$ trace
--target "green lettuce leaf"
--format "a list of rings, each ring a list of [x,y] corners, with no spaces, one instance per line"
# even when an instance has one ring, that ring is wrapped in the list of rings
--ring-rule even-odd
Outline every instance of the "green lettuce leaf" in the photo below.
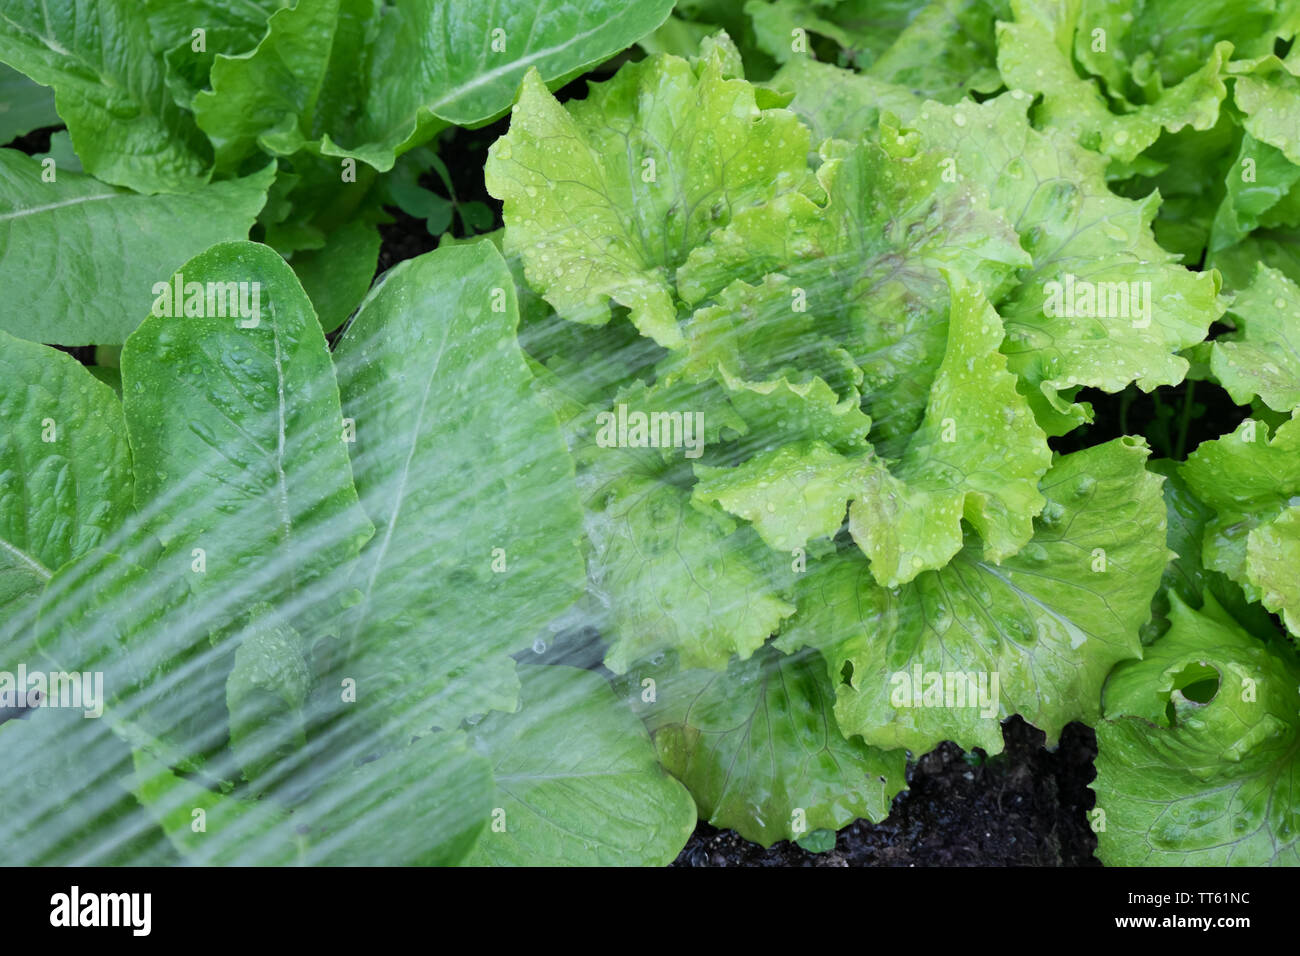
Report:
[[[952,290],[946,351],[936,374],[922,425],[908,440],[898,462],[889,467],[869,451],[845,458],[820,441],[780,447],[728,470],[697,465],[696,500],[714,501],[749,521],[772,548],[787,551],[805,546],[809,538],[831,536],[840,528],[849,499],[849,529],[871,563],[873,576],[888,588],[911,581],[919,572],[941,568],[963,547],[962,521],[967,521],[982,537],[986,556],[995,563],[1015,553],[1032,536],[1032,521],[1045,503],[1037,487],[1050,462],[1049,448],[998,349],[1002,337],[999,317],[976,290],[958,282]]]
[[[361,67],[368,23],[376,13],[376,0],[303,0],[277,11],[267,21],[266,34],[255,49],[235,55],[218,55],[211,67],[210,88],[199,92],[192,101],[196,122],[213,143],[217,168],[231,169],[256,149],[287,156],[303,148],[320,135],[318,115],[330,119],[355,94],[355,74]]]
[[[137,750],[134,773],[127,784],[188,862],[195,865],[444,866],[457,864],[468,854],[484,825],[493,792],[489,762],[469,748],[463,732],[431,734],[340,775],[289,814],[274,802],[215,792],[171,771],[166,765]],[[195,830],[195,810],[203,810],[203,830]],[[440,798],[451,791],[457,795],[454,801]]]
[[[39,128],[62,125],[55,108],[53,91],[34,82],[22,74],[4,65],[0,65],[0,145],[6,145],[15,139]]]
[[[259,604],[250,613],[250,625],[236,651],[226,690],[231,745],[246,775],[253,778],[294,749],[306,746],[303,712],[313,679],[308,658],[308,647],[302,636],[267,604]]]
[[[1152,237],[1150,226],[1158,205],[1158,195],[1138,202],[1117,197],[1106,187],[1104,159],[1077,146],[1057,130],[1034,131],[1026,117],[1030,98],[1017,90],[982,104],[964,103],[951,107],[926,103],[912,123],[928,146],[950,152],[960,176],[987,186],[992,206],[1006,211],[1034,263],[1021,271],[1010,295],[993,299],[1007,326],[1006,352],[1010,369],[1022,378],[1046,428],[1060,415],[1066,420],[1049,431],[1059,432],[1084,416],[1063,397],[1080,385],[1116,392],[1134,382],[1145,391],[1182,381],[1189,364],[1176,353],[1201,341],[1222,310],[1217,300],[1218,280],[1214,273],[1194,273],[1182,267]]]
[[[1105,720],[1098,725],[1097,806],[1104,814],[1105,828],[1098,828],[1098,854],[1107,865],[1261,866],[1298,864],[1295,792],[1300,783],[1300,771],[1295,758],[1298,735],[1296,688],[1300,681],[1300,664],[1286,641],[1263,642],[1243,630],[1208,596],[1203,612],[1194,611],[1174,596],[1170,631],[1147,650],[1144,660],[1121,663],[1105,687]]]
[[[1227,313],[1236,326],[1235,335],[1215,339],[1211,354],[1211,371],[1237,404],[1246,405],[1257,395],[1272,409],[1286,413],[1300,407],[1300,288],[1280,272],[1261,263],[1251,284],[1235,297]]]
[[[67,125],[77,152],[87,172],[101,181],[147,193],[184,190],[203,184],[210,175],[212,149],[190,115],[175,103],[168,92],[163,65],[153,54],[147,11],[139,0],[13,0],[0,18],[0,60],[42,85],[54,88],[58,113]]]
[[[1300,604],[1295,582],[1298,522],[1295,513],[1300,501],[1300,417],[1292,415],[1269,440],[1267,426],[1249,418],[1231,434],[1200,445],[1183,466],[1183,475],[1194,494],[1216,512],[1204,532],[1203,553],[1206,565],[1236,581],[1253,600],[1261,600],[1268,609],[1282,614],[1291,630],[1300,635]]]
[[[522,258],[528,280],[564,318],[591,324],[608,322],[610,300],[627,307],[637,328],[668,349],[682,345],[673,295],[673,276],[692,251],[739,212],[813,186],[807,166],[808,134],[791,112],[757,106],[754,88],[740,78],[739,56],[725,35],[707,43],[695,62],[661,54],[622,68],[613,80],[594,86],[587,99],[560,106],[535,72],[526,76],[509,134],[492,146],[485,172],[489,191],[505,203],[505,249]]]
[[[1255,278],[1260,262],[1282,273],[1294,283],[1300,284],[1300,229],[1258,229],[1244,240],[1229,248],[1212,252],[1207,258],[1207,268],[1216,269],[1222,275],[1224,289],[1236,292],[1248,287]]]
[[[894,41],[869,67],[867,75],[908,89],[925,98],[951,103],[968,96],[973,92],[984,94],[995,92],[1003,86],[997,67],[996,22],[1010,18],[1010,6],[1007,0],[932,0],[918,11]]]
[[[1226,171],[1223,199],[1215,214],[1209,243],[1212,250],[1226,248],[1243,239],[1263,222],[1270,212],[1278,210],[1300,178],[1300,168],[1294,164],[1278,149],[1256,139],[1248,133],[1243,133],[1236,158]]]
[[[1262,604],[1269,610],[1281,614],[1289,630],[1300,637],[1300,574],[1296,573],[1300,565],[1300,502],[1282,511],[1274,520],[1252,531],[1247,543],[1246,572],[1250,583],[1258,590]]]
[[[507,0],[485,8],[448,0],[398,0],[384,7],[378,33],[360,70],[366,95],[326,128],[319,148],[325,156],[355,156],[383,172],[391,168],[396,155],[423,142],[446,125],[477,126],[507,112],[525,74],[534,71],[548,84],[558,86],[658,28],[672,9],[672,0],[646,0],[633,4],[586,0],[576,4],[542,0]],[[394,63],[411,65],[395,76]]]
[[[686,332],[696,361],[718,364],[709,353],[718,351],[713,309],[745,317],[735,328],[738,350],[763,357],[749,362],[746,378],[770,378],[784,371],[787,353],[830,378],[828,352],[847,355],[860,371],[863,406],[881,437],[894,441],[881,452],[895,458],[900,452],[897,443],[918,427],[945,348],[949,293],[943,269],[960,273],[988,295],[1002,289],[1016,267],[1028,264],[1028,257],[1004,219],[988,209],[987,197],[979,186],[947,180],[943,156],[924,150],[917,137],[888,129],[858,146],[827,142],[817,176],[828,198],[822,203],[802,193],[787,193],[766,204],[742,210],[704,246],[694,249],[677,279],[684,301],[700,307]]]
[[[0,746],[11,765],[27,771],[0,776],[0,831],[9,861],[14,865],[140,865],[173,866],[179,860],[164,836],[121,782],[133,772],[131,749],[113,731],[106,720],[85,719],[80,710],[39,706],[24,719],[0,723]]]
[[[660,767],[646,730],[597,674],[564,666],[522,667],[521,707],[517,714],[491,714],[471,730],[473,745],[491,761],[496,793],[491,825],[486,826],[466,864],[478,866],[539,866],[666,865],[682,850],[696,823],[696,809],[687,790]]]
[[[15,616],[18,599],[37,593],[60,567],[102,545],[132,510],[132,464],[121,404],[108,386],[99,383],[69,355],[0,333],[0,480],[0,613]]]
[[[278,10],[293,0],[243,0],[234,4],[219,0],[140,0],[147,13],[152,50],[167,65],[165,80],[175,103],[189,111],[198,92],[209,87],[211,67],[218,55],[234,56],[254,49],[266,33],[268,20]],[[197,42],[196,29],[203,29],[202,43]]]
[[[840,57],[847,63],[866,67],[893,43],[924,4],[925,0],[752,0],[743,4],[744,11],[750,18],[756,46],[779,63],[791,61],[802,55],[810,55],[808,34],[832,40],[840,49]],[[796,29],[806,35],[797,38],[804,49],[795,49]]]
[[[0,150],[0,246],[4,251],[4,267],[0,272],[0,296],[25,307],[6,311],[0,319],[1,329],[27,339],[59,345],[121,344],[149,312],[158,294],[152,289],[189,259],[217,243],[245,238],[263,204],[274,174],[274,166],[246,178],[211,184],[186,193],[144,196],[118,189],[67,169],[57,169],[55,182],[45,182],[42,163],[12,150]]]
[[[865,134],[876,129],[881,113],[886,112],[905,120],[914,116],[925,99],[907,88],[835,66],[800,57],[784,65],[773,77],[769,84],[774,89],[793,96],[789,107],[812,132],[812,142],[820,144],[829,138],[855,142]]]
[[[161,562],[132,540],[124,550],[125,558],[99,548],[66,564],[51,578],[42,594],[30,645],[10,648],[18,662],[56,672],[81,673],[84,681],[102,673],[102,691],[96,706],[116,734],[135,749],[142,749],[187,772],[210,772],[218,777],[229,777],[231,768],[215,757],[228,736],[224,692],[234,642],[210,640],[236,611],[192,601],[188,567]]]
[[[366,295],[374,278],[381,246],[381,237],[376,227],[365,222],[351,222],[330,233],[322,249],[299,251],[292,256],[290,263],[311,300],[323,328],[327,333],[335,331],[349,318]]]
[[[835,695],[819,654],[808,652],[789,657],[766,647],[747,660],[734,662],[725,672],[646,667],[629,673],[626,695],[645,720],[664,768],[688,785],[703,818],[716,827],[735,830],[746,839],[768,846],[780,839],[794,839],[819,829],[838,830],[861,817],[877,822],[887,817],[893,797],[905,787],[905,754],[900,750],[882,751],[840,734],[833,712]]]
[[[1227,92],[1222,75],[1233,45],[1227,42],[1218,43],[1196,60],[1197,71],[1180,79],[1169,90],[1157,83],[1150,100],[1121,113],[1112,111],[1108,99],[1091,77],[1084,79],[1077,74],[1072,57],[1077,45],[1098,43],[1095,30],[1103,31],[1104,42],[1114,44],[1121,38],[1105,35],[1107,26],[1093,25],[1102,21],[1088,20],[1083,0],[1010,0],[1014,19],[997,25],[998,67],[1009,88],[1044,97],[1038,120],[1063,131],[1088,148],[1123,162],[1131,162],[1155,141],[1163,130],[1176,131],[1188,126],[1199,131],[1213,128]]]
[[[1252,633],[1266,638],[1276,632],[1276,624],[1260,604],[1251,602],[1240,586],[1221,572],[1206,567],[1203,557],[1203,543],[1207,524],[1214,519],[1216,512],[1193,494],[1181,472],[1181,463],[1166,458],[1149,462],[1149,469],[1165,477],[1163,488],[1168,522],[1168,545],[1176,556],[1165,568],[1162,586],[1152,601],[1152,617],[1143,632],[1143,643],[1148,644],[1169,628],[1170,593],[1177,595],[1189,607],[1200,610],[1207,592],[1241,625]]]
[[[590,548],[588,564],[592,590],[609,604],[605,637],[611,644],[604,664],[620,674],[638,661],[676,648],[684,667],[724,669],[733,654],[743,659],[752,655],[796,608],[781,596],[780,561],[751,530],[728,516],[692,506],[689,493],[664,476],[662,463],[635,464],[630,452],[619,449],[600,449],[616,461],[590,475],[585,526]]]
[[[357,568],[351,636],[359,705],[411,733],[434,726],[453,727],[463,718],[490,709],[514,709],[518,687],[510,654],[528,648],[549,621],[577,599],[582,588],[581,529],[572,462],[552,412],[533,394],[535,385],[514,340],[518,316],[511,274],[491,241],[454,245],[400,264],[372,291],[335,350],[345,413],[356,425],[353,465],[360,499],[378,530]]]
[[[136,466],[136,502],[149,527],[181,569],[201,559],[203,571],[189,575],[196,590],[231,607],[246,607],[259,599],[274,603],[345,566],[374,531],[357,503],[343,430],[339,393],[325,339],[309,300],[286,262],[269,247],[247,242],[219,244],[182,266],[171,286],[183,279],[187,315],[150,315],[128,339],[121,356],[125,413]],[[224,317],[205,300],[192,315],[193,292],[236,288],[241,282],[239,310],[228,308]],[[304,618],[323,612],[332,601],[320,599],[318,607],[297,611]]]
[[[1231,65],[1235,76],[1233,91],[1234,102],[1244,114],[1241,121],[1245,131],[1258,140],[1280,150],[1291,163],[1300,165],[1300,123],[1297,119],[1297,112],[1300,108],[1300,51],[1292,51],[1284,60],[1270,54],[1254,60],[1240,61]]]
[[[1109,97],[1120,104],[1146,102],[1200,70],[1214,55],[1219,40],[1231,41],[1236,56],[1258,56],[1272,50],[1272,37],[1282,26],[1276,15],[1289,5],[1271,0],[1204,0],[1190,4],[1184,0],[1139,0],[1124,5],[1103,0],[1084,0],[1072,9],[1078,9],[1073,55],[1085,71],[1102,79]]]
[[[941,570],[924,572],[908,585],[888,590],[872,582],[864,562],[849,551],[811,566],[799,589],[799,610],[777,642],[786,651],[809,645],[820,649],[837,689],[835,715],[843,733],[860,734],[869,745],[925,753],[945,739],[996,754],[1003,747],[999,719],[1018,713],[1055,740],[1066,723],[1098,716],[1101,686],[1115,662],[1140,655],[1139,634],[1169,554],[1164,545],[1165,516],[1159,477],[1143,470],[1147,449],[1139,439],[1119,439],[1059,458],[1040,484],[1047,503],[1036,523],[1034,537],[1019,553],[997,565],[981,558],[977,547],[968,547]]]

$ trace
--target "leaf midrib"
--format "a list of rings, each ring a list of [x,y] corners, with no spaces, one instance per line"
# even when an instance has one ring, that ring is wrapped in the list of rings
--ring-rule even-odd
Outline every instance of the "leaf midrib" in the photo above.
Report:
[[[0,536],[0,551],[11,555],[44,581],[48,581],[52,578],[53,572],[33,556]]]

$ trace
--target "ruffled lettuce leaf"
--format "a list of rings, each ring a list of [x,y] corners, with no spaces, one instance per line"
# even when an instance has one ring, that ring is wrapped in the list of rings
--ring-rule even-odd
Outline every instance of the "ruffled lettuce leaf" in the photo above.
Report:
[[[613,80],[593,86],[589,98],[562,106],[548,92],[536,72],[526,76],[509,133],[492,146],[485,172],[489,190],[505,203],[507,253],[520,255],[529,281],[565,319],[594,324],[608,322],[611,301],[628,308],[635,326],[666,348],[682,345],[673,295],[674,276],[692,250],[743,210],[816,185],[807,167],[808,133],[788,110],[759,108],[753,87],[740,78],[741,67],[734,46],[724,37],[708,41],[694,62],[662,54],[622,68]]]
[[[783,446],[729,469],[697,466],[696,500],[712,501],[750,521],[768,544],[779,551],[803,547],[811,537],[829,537],[839,529],[848,503],[850,532],[869,559],[875,579],[887,588],[908,582],[922,571],[941,568],[963,547],[963,519],[980,534],[987,558],[996,562],[1015,553],[1032,536],[1032,521],[1045,503],[1036,486],[1051,461],[1046,441],[997,348],[1002,338],[999,317],[974,288],[957,283],[952,289],[946,351],[937,372],[920,428],[910,436],[897,463],[886,464],[869,449],[849,456],[840,455],[823,441]]]
[[[1227,248],[1240,241],[1260,226],[1289,222],[1293,214],[1289,212],[1292,189],[1300,180],[1300,166],[1296,166],[1277,148],[1259,140],[1248,133],[1243,133],[1237,153],[1227,168],[1224,178],[1222,200],[1214,215],[1209,242],[1211,250]]]
[[[809,64],[797,70],[788,66],[775,80],[781,88],[797,92],[790,106],[809,122],[852,140],[872,133],[883,109],[899,117],[902,128],[918,133],[920,146],[940,157],[945,177],[987,192],[989,205],[1005,214],[1032,260],[993,300],[1007,327],[1006,353],[1043,426],[1052,434],[1063,433],[1088,418],[1090,411],[1069,401],[1082,385],[1115,392],[1135,381],[1145,390],[1181,381],[1189,365],[1176,353],[1201,341],[1220,311],[1215,274],[1189,272],[1152,237],[1151,223],[1160,205],[1158,195],[1136,200],[1117,197],[1106,184],[1106,160],[1072,142],[1068,135],[1052,127],[1036,130],[1027,119],[1031,98],[1017,90],[980,104],[965,102],[951,107],[921,100],[894,86],[883,94],[863,78],[829,66]]]
[[[1300,418],[1293,415],[1269,438],[1267,425],[1248,418],[1232,434],[1201,444],[1183,466],[1183,475],[1194,494],[1216,512],[1204,532],[1203,553],[1206,566],[1221,572],[1240,585],[1251,599],[1261,601],[1268,610],[1282,614],[1289,629],[1300,635],[1300,597],[1296,585],[1297,533],[1300,527],[1296,512],[1300,505]]]
[[[746,319],[734,332],[745,370],[728,369],[749,379],[772,378],[796,361],[831,381],[839,356],[846,355],[861,374],[863,407],[873,420],[878,438],[899,442],[918,427],[947,342],[948,291],[943,269],[959,273],[987,295],[1002,289],[1015,269],[1029,259],[1004,219],[989,209],[987,197],[978,185],[949,180],[942,155],[926,151],[916,136],[885,128],[878,136],[856,145],[828,141],[817,176],[826,196],[824,202],[797,191],[740,212],[704,246],[693,251],[677,278],[682,299],[698,308],[686,330],[691,364],[718,366],[715,316],[738,313]],[[882,449],[894,457],[899,447]]]
[[[1231,65],[1234,78],[1233,95],[1234,103],[1242,112],[1242,126],[1254,138],[1279,150],[1292,163],[1300,163],[1300,120],[1296,117],[1300,106],[1300,51],[1294,50],[1284,58],[1268,55],[1252,60],[1237,61]]]
[[[959,175],[987,187],[992,206],[1006,212],[1034,262],[1020,273],[1010,294],[994,301],[1008,328],[1004,350],[1051,433],[1066,429],[1085,415],[1065,398],[1081,385],[1116,393],[1135,381],[1142,390],[1181,382],[1189,365],[1177,352],[1201,341],[1221,310],[1215,273],[1191,273],[1155,242],[1150,227],[1159,202],[1155,194],[1139,202],[1116,197],[1105,185],[1105,159],[1076,145],[1055,128],[1034,131],[1026,116],[1030,98],[1016,91],[981,104],[965,103],[950,107],[927,103],[912,122],[928,146],[949,151]]]
[[[1261,263],[1251,284],[1236,295],[1227,313],[1236,327],[1235,333],[1215,339],[1211,353],[1211,370],[1218,381],[1238,404],[1246,405],[1256,396],[1277,412],[1288,413],[1300,406],[1300,288],[1280,272]]]
[[[1300,768],[1295,757],[1300,730],[1296,700],[1300,664],[1288,642],[1277,639],[1267,643],[1244,630],[1208,595],[1200,612],[1173,596],[1170,628],[1138,661],[1128,661],[1117,667],[1105,689],[1105,720],[1098,725],[1097,780],[1092,784],[1106,826],[1098,828],[1098,854],[1107,865],[1294,865],[1300,862],[1296,841],[1300,828],[1293,794],[1300,785]]]
[[[905,755],[901,750],[883,751],[840,733],[833,712],[835,694],[821,658],[814,651],[787,656],[768,646],[744,661],[734,661],[725,672],[678,669],[672,660],[634,670],[620,683],[625,696],[647,724],[662,765],[689,788],[703,818],[716,827],[736,830],[743,838],[769,846],[778,840],[798,838],[818,829],[837,830],[862,817],[879,823],[888,813],[892,799],[905,785]]]
[[[1223,79],[1224,66],[1233,46],[1228,42],[1218,43],[1195,60],[1196,72],[1177,78],[1167,90],[1158,78],[1148,85],[1143,102],[1131,106],[1121,95],[1117,103],[1129,109],[1112,111],[1112,104],[1093,77],[1081,78],[1074,66],[1074,51],[1081,45],[1105,45],[1110,50],[1125,37],[1105,33],[1117,16],[1103,11],[1101,19],[1090,19],[1091,7],[1082,0],[1011,0],[1013,20],[998,23],[998,66],[1009,88],[1044,97],[1038,119],[1063,131],[1088,148],[1123,162],[1131,162],[1157,139],[1163,130],[1176,131],[1188,126],[1201,131],[1214,126],[1227,91]],[[1188,55],[1179,48],[1176,64],[1182,64]],[[1113,62],[1107,69],[1120,69]]]
[[[1010,18],[1010,6],[1007,0],[932,0],[918,10],[891,45],[879,55],[865,72],[870,77],[906,88],[925,98],[951,103],[975,93],[988,94],[1003,86],[996,64],[996,22]]]
[[[1276,633],[1276,623],[1262,606],[1248,599],[1240,586],[1221,572],[1207,567],[1202,556],[1206,525],[1215,518],[1215,512],[1193,494],[1181,472],[1181,463],[1167,458],[1149,462],[1148,468],[1165,478],[1163,488],[1168,522],[1167,539],[1169,548],[1175,555],[1165,569],[1161,588],[1152,600],[1152,617],[1143,630],[1143,643],[1148,644],[1166,631],[1169,625],[1170,595],[1175,594],[1189,607],[1200,609],[1207,593],[1243,627],[1262,638]]]
[[[977,546],[966,549],[941,570],[927,571],[902,588],[883,588],[872,581],[863,560],[849,551],[812,565],[798,588],[798,614],[784,627],[777,645],[789,651],[807,645],[820,649],[837,692],[835,715],[842,730],[878,747],[925,753],[945,739],[996,754],[1002,747],[1000,719],[1018,713],[1055,740],[1066,723],[1098,716],[1101,687],[1114,663],[1140,655],[1139,634],[1169,555],[1164,543],[1165,517],[1159,477],[1144,470],[1147,449],[1139,440],[1119,439],[1059,458],[1040,484],[1047,504],[1035,524],[1033,539],[1014,556],[997,565],[981,557]]]
[[[744,659],[752,655],[796,608],[781,595],[787,561],[769,550],[752,530],[727,514],[694,507],[690,495],[654,457],[619,448],[597,449],[611,460],[585,476],[588,507],[584,525],[589,545],[588,570],[592,592],[608,604],[606,638],[611,645],[604,664],[620,674],[639,660],[676,649],[683,667],[722,670],[733,655]]]

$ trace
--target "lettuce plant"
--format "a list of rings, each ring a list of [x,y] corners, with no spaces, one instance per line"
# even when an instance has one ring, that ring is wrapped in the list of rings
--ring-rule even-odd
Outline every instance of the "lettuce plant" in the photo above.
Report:
[[[996,755],[1004,719],[1018,714],[1054,742],[1072,720],[1098,728],[1095,829],[1105,863],[1295,863],[1293,774],[1300,611],[1300,321],[1297,11],[1290,4],[993,0],[818,0],[457,4],[448,0],[50,1],[11,3],[0,20],[0,137],[61,125],[45,145],[0,150],[0,287],[15,304],[0,325],[0,749],[27,772],[0,781],[0,836],[23,863],[666,864],[703,819],[765,845],[791,838],[814,850],[855,819],[883,820],[907,785],[906,765],[946,741]],[[394,205],[441,237],[436,250],[376,269]],[[1180,388],[1175,429],[1106,428],[1112,407]],[[447,162],[454,137],[509,114],[479,171]],[[457,191],[478,174],[502,211],[499,229]],[[1197,414],[1230,425],[1191,448]]]

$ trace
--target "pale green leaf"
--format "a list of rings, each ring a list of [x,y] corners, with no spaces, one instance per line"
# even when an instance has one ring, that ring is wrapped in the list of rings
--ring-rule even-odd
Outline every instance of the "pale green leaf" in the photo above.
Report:
[[[466,864],[477,866],[661,866],[670,862],[687,842],[696,822],[696,809],[686,789],[661,768],[645,728],[597,674],[563,666],[523,667],[520,712],[489,715],[470,732],[474,746],[490,760],[497,791],[491,826],[486,826]]]
[[[582,533],[572,464],[554,416],[533,390],[536,386],[514,339],[518,318],[511,273],[491,241],[453,245],[403,263],[390,271],[367,299],[335,351],[347,417],[355,421],[354,468],[360,497],[378,532],[361,559],[354,585],[360,592],[352,631],[358,657],[358,702],[411,731],[436,725],[452,728],[464,717],[490,709],[513,709],[517,690],[510,654],[529,647],[545,625],[580,596],[583,578],[579,539]]]
[[[1300,827],[1294,795],[1300,783],[1297,760],[1300,665],[1292,649],[1280,639],[1266,644],[1243,630],[1209,597],[1203,612],[1193,611],[1175,596],[1170,631],[1148,649],[1144,659],[1119,665],[1105,691],[1105,720],[1098,725],[1097,808],[1105,814],[1105,827],[1098,830],[1098,854],[1107,865],[1152,866],[1300,865],[1296,842]]]
[[[631,672],[627,694],[646,722],[663,766],[690,788],[702,817],[715,827],[736,830],[743,838],[768,846],[780,839],[793,839],[819,829],[835,831],[862,817],[877,823],[888,815],[892,798],[905,787],[903,751],[882,751],[841,735],[833,714],[834,690],[819,654],[811,651],[788,657],[767,647],[745,661],[736,661],[724,672],[646,668]]]
[[[835,714],[843,733],[862,735],[867,744],[922,754],[946,740],[996,753],[1003,747],[999,720],[1016,713],[1045,732],[1050,743],[1070,721],[1097,718],[1102,684],[1115,662],[1140,655],[1138,630],[1145,621],[1169,553],[1164,545],[1165,515],[1158,477],[1142,469],[1147,450],[1139,440],[1120,439],[1059,458],[1040,484],[1048,503],[1035,523],[1035,536],[1019,553],[997,565],[980,557],[976,546],[966,549],[941,571],[926,571],[903,588],[885,589],[873,583],[864,559],[849,551],[812,565],[799,590],[799,611],[777,642],[788,651],[808,644],[821,650],[838,692]]]

